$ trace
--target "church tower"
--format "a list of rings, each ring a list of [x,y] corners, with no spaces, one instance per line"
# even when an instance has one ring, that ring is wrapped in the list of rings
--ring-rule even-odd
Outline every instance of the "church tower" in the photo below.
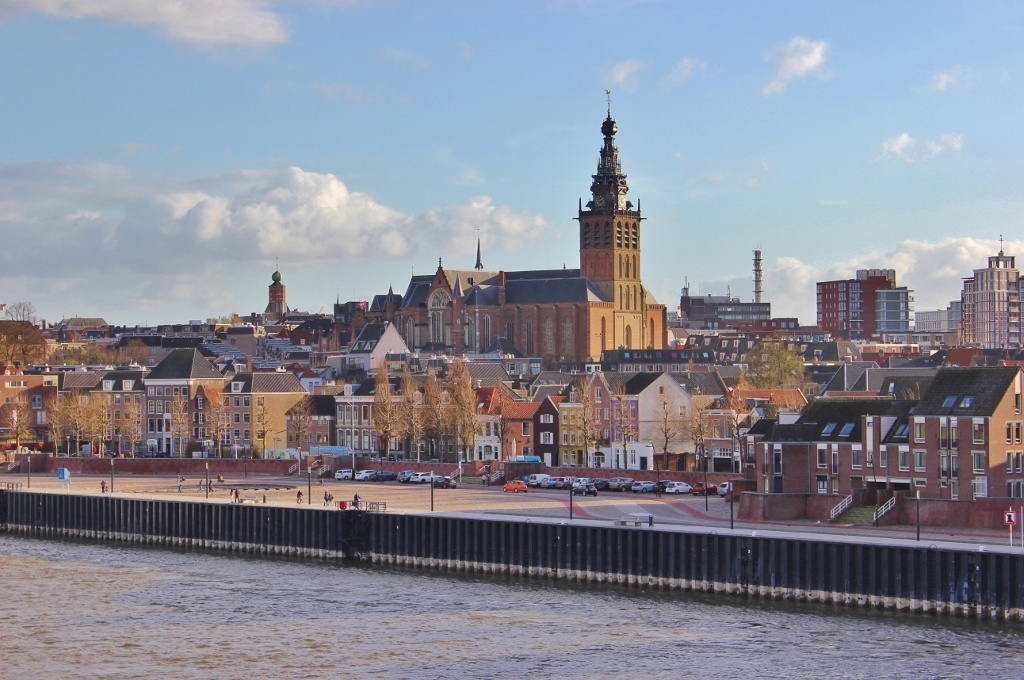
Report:
[[[276,322],[282,320],[289,312],[286,300],[286,288],[282,281],[282,277],[279,271],[276,269],[272,276],[272,282],[268,288],[268,304],[265,310],[264,315],[267,320]]]
[[[622,171],[615,140],[617,125],[611,116],[609,103],[607,116],[601,128],[604,139],[597,171],[593,176],[591,188],[592,197],[585,207],[581,203],[578,216],[580,231],[580,275],[589,278],[614,307],[611,337],[605,341],[606,349],[622,347],[629,349],[646,347],[653,339],[645,337],[643,294],[640,279],[640,225],[642,220],[639,205],[635,207],[627,200],[628,188],[626,176]]]

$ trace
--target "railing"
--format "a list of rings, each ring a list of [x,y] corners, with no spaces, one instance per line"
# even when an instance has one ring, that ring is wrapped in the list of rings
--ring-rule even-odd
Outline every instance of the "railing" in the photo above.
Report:
[[[9,473],[13,471],[14,469],[18,469],[20,467],[20,463],[16,461],[12,462],[9,462],[7,466],[7,472]]]
[[[895,506],[897,497],[893,496],[882,506],[875,510],[873,517],[873,522],[876,522],[890,510]]]
[[[838,517],[851,505],[853,499],[852,495],[848,495],[836,506],[832,510],[830,516],[830,521],[834,521]]]
[[[290,475],[295,474],[299,471],[300,467],[300,463],[293,463],[288,469],[288,470],[287,474]]]
[[[317,467],[316,476],[321,477],[327,474],[331,471],[330,466],[325,465],[321,465],[318,469]]]

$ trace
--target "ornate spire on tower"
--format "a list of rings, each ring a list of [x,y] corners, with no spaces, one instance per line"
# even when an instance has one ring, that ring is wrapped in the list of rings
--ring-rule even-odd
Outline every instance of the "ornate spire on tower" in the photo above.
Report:
[[[622,171],[614,138],[617,131],[617,124],[611,116],[610,107],[610,90],[606,90],[608,101],[607,116],[601,128],[604,139],[597,171],[593,176],[591,190],[593,198],[592,203],[587,206],[596,211],[628,210],[632,207],[626,200],[628,186],[625,175]]]
[[[480,241],[479,232],[478,233],[478,239],[476,261],[474,268],[479,271],[483,270],[481,255],[481,245]]]

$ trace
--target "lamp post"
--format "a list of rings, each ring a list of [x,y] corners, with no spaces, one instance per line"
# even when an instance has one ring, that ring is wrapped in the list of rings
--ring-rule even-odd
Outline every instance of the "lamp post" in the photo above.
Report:
[[[920,490],[916,490],[916,540],[920,542],[920,508],[921,494]]]
[[[115,459],[111,458],[110,463],[110,473],[111,477],[110,482],[110,489],[112,494],[114,491],[114,460]]]
[[[572,520],[573,518],[573,481],[571,476],[567,485],[569,492],[569,519]]]
[[[69,433],[67,436],[66,434],[67,444],[67,452],[69,459],[70,457],[70,439],[71,437]]]
[[[311,504],[311,500],[312,496],[311,491],[312,465],[312,459],[309,457],[307,457],[307,504]]]
[[[27,488],[30,489],[31,487],[32,458],[31,453],[26,453],[27,467],[28,478],[27,479]]]
[[[434,477],[432,469],[430,472],[430,509],[432,513],[434,510]]]
[[[208,461],[205,465],[205,497],[208,501],[209,495],[210,484],[209,479],[209,466]]]

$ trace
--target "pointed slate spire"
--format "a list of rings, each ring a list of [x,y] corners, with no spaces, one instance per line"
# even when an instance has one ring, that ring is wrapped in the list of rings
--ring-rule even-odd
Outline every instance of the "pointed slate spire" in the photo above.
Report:
[[[476,259],[475,270],[481,271],[483,268],[481,256],[481,242],[478,234],[477,254]]]
[[[456,276],[456,281],[455,288],[452,294],[456,297],[464,297],[461,281],[461,277]]]

